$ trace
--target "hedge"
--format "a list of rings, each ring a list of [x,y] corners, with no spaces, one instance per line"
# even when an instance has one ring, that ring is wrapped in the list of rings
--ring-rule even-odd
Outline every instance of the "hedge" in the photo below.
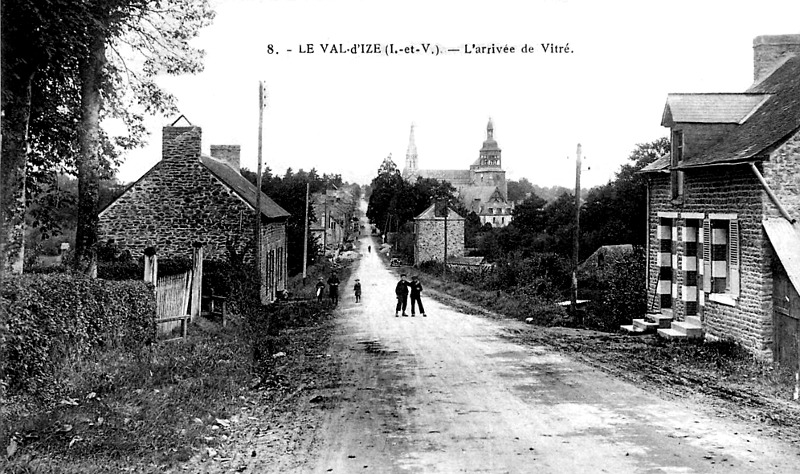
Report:
[[[98,351],[112,349],[135,350],[153,342],[156,335],[155,312],[155,298],[152,285],[141,281],[108,281],[91,279],[78,275],[51,274],[10,276],[4,278],[0,287],[0,301],[7,323],[6,339],[4,343],[5,356],[0,363],[3,384],[11,390],[35,393],[46,397],[57,392],[72,364],[79,363]]]

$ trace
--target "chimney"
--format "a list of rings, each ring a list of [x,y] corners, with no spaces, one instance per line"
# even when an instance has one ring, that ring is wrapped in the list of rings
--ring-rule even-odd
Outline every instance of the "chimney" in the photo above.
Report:
[[[162,160],[166,161],[171,160],[175,161],[180,160],[185,160],[198,159],[201,152],[201,128],[196,126],[165,126],[162,130]]]
[[[227,164],[238,172],[240,172],[240,145],[210,145],[210,152],[211,156],[225,162]]]
[[[756,37],[753,41],[754,57],[754,79],[755,83],[759,83],[773,72],[786,58],[796,55],[800,55],[800,34],[790,34],[788,35],[764,35]]]

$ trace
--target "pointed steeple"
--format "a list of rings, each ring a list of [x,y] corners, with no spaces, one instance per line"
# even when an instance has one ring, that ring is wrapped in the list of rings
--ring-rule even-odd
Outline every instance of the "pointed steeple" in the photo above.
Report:
[[[413,122],[411,126],[410,133],[409,142],[406,155],[406,159],[405,174],[417,172],[417,150],[415,142],[414,131],[414,125]]]
[[[494,130],[493,123],[491,118],[490,116],[487,126],[487,137],[488,139],[492,139],[493,137],[493,128]]]

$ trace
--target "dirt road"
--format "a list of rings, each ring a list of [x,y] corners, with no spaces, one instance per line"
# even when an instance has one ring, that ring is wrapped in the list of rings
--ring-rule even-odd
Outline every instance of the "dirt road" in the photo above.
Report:
[[[800,455],[787,444],[760,435],[757,430],[728,419],[715,418],[688,401],[668,401],[542,347],[522,347],[503,338],[503,332],[518,325],[464,314],[422,295],[429,317],[394,317],[394,289],[396,278],[374,253],[366,253],[367,240],[362,241],[364,255],[354,276],[361,278],[364,293],[362,303],[355,304],[351,295],[352,281],[345,284],[345,297],[339,307],[340,330],[332,353],[343,370],[342,385],[319,392],[315,405],[324,411],[312,452],[301,472],[612,472],[734,472],[751,473],[800,472]]]

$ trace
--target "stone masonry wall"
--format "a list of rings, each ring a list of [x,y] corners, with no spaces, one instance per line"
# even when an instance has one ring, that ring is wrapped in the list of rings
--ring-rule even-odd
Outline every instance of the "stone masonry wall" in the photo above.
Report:
[[[762,174],[772,190],[793,219],[800,219],[800,132],[797,133],[777,149],[771,153],[769,160],[763,162]],[[776,205],[767,197],[764,202],[764,214],[771,217],[781,217]]]
[[[687,171],[685,176],[683,203],[673,203],[670,199],[669,174],[659,175],[651,180],[651,211],[649,223],[650,243],[648,290],[652,296],[658,276],[658,244],[656,233],[659,211],[686,213],[703,213],[705,218],[710,213],[724,213],[737,214],[740,231],[740,295],[734,306],[712,301],[706,296],[704,309],[701,313],[706,334],[712,337],[736,339],[754,352],[764,354],[769,352],[772,341],[772,328],[770,255],[767,249],[768,245],[761,223],[764,194],[759,183],[748,166],[730,166]],[[684,254],[684,246],[679,232],[677,250],[679,268],[676,277],[679,293],[673,304],[674,317],[678,320],[683,319],[684,313],[681,296],[683,274],[680,267],[680,256]],[[686,219],[678,214],[677,227],[685,226]]]
[[[437,218],[433,219],[425,219],[415,220],[415,264],[432,260],[442,260],[444,253],[444,218]],[[459,257],[464,255],[464,219],[448,219],[447,226],[447,241],[448,256]]]
[[[134,257],[140,257],[146,247],[154,245],[162,258],[191,257],[192,242],[203,241],[205,258],[211,260],[228,260],[228,242],[248,263],[254,260],[254,210],[234,192],[215,177],[199,162],[201,135],[199,127],[166,127],[164,131],[164,158],[113,203],[101,213],[99,231],[101,241],[112,239],[121,247],[129,250]],[[262,224],[263,245],[266,251],[286,248],[285,223],[279,221]],[[275,282],[267,291],[273,300],[275,291],[285,288],[286,279],[286,251],[282,250],[282,272],[274,278]]]

